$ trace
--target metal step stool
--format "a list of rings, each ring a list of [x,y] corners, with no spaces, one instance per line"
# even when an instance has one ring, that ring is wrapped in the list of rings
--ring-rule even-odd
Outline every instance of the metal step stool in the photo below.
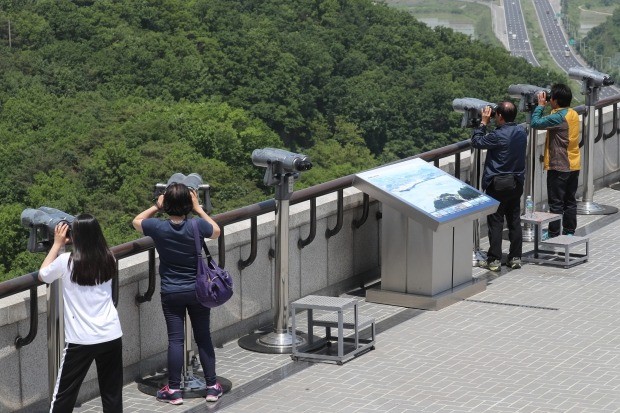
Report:
[[[358,300],[354,298],[347,298],[316,296],[307,296],[291,303],[293,344],[291,357],[293,360],[308,359],[334,361],[339,365],[367,351],[374,349],[376,332],[375,327],[375,319],[358,315]],[[308,330],[308,344],[296,345],[295,314],[296,310],[307,310]],[[314,326],[326,328],[325,337],[314,341],[313,330]],[[337,353],[333,354],[331,347],[333,338],[331,332],[331,328],[337,328]],[[366,339],[360,338],[360,331],[370,327],[370,338]],[[315,318],[313,316],[313,310],[332,311]],[[353,330],[353,337],[344,336],[344,329]],[[344,313],[348,308],[352,313]]]
[[[564,235],[560,235],[541,242],[540,246],[544,248],[558,248],[563,249],[563,252],[557,252],[554,250],[551,251],[539,249],[538,253],[544,255],[545,262],[551,264],[557,264],[562,265],[565,269],[576,264],[587,261],[589,257],[589,237],[585,237]],[[570,251],[571,248],[585,243],[585,254],[578,254]]]

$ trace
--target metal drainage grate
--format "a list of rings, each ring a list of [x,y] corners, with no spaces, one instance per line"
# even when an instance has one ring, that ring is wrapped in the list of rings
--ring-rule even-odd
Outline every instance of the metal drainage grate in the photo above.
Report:
[[[557,311],[560,309],[558,308],[531,305],[518,304],[510,303],[497,302],[481,300],[467,299],[462,300],[465,301],[486,304],[490,304],[508,306],[526,308],[545,310]]]

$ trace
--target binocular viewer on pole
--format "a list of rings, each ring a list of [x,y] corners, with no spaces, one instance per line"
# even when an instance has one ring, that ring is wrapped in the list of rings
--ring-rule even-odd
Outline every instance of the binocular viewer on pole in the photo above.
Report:
[[[591,87],[609,86],[614,84],[614,79],[609,75],[595,70],[582,67],[574,67],[569,69],[568,74],[571,79],[579,80],[587,84]]]
[[[485,107],[490,106],[492,110],[491,116],[494,116],[497,104],[485,101],[475,98],[465,97],[467,98],[458,98],[453,100],[453,109],[457,112],[463,113],[463,117],[461,123],[461,127],[468,128],[475,128],[481,123],[481,112]]]
[[[56,226],[60,223],[64,222],[70,225],[74,222],[75,217],[60,210],[53,208],[43,206],[37,209],[28,208],[23,211],[21,215],[21,225],[29,229],[30,232],[27,246],[28,252],[44,252],[49,250],[53,243],[54,239],[54,231]],[[70,229],[66,236],[70,236]]]
[[[265,185],[280,185],[284,183],[282,177],[292,177],[293,180],[299,178],[299,172],[310,170],[313,167],[309,157],[305,155],[291,152],[285,150],[274,148],[265,148],[263,149],[257,149],[252,152],[252,161],[254,165],[267,168],[264,178]]]
[[[210,199],[210,185],[204,183],[202,177],[196,173],[191,173],[187,176],[182,173],[175,173],[168,179],[167,183],[159,183],[155,184],[154,195],[155,200],[160,195],[164,194],[169,185],[175,183],[179,183],[183,184],[195,192],[197,196],[202,192],[203,198],[203,209],[209,214],[212,210],[212,205]]]
[[[582,81],[581,89],[581,93],[586,96],[586,106],[593,106],[597,103],[599,96],[600,88],[606,86],[610,86],[614,84],[614,80],[610,75],[591,69],[580,67],[574,67],[569,69],[568,74],[571,79]]]
[[[267,334],[259,333],[250,334],[239,339],[239,345],[248,350],[266,353],[291,353],[293,344],[293,336],[288,328],[289,308],[289,290],[288,286],[289,272],[289,201],[293,192],[294,180],[300,177],[300,172],[312,169],[312,164],[308,156],[274,148],[255,149],[252,154],[252,161],[254,165],[267,168],[264,178],[264,184],[275,186],[276,213],[275,244],[275,256],[274,289],[275,306],[273,330]],[[294,344],[299,345],[305,343],[305,339],[296,334]]]
[[[533,110],[538,104],[538,97],[541,92],[545,92],[546,96],[546,101],[549,102],[551,97],[551,90],[547,88],[543,88],[538,86],[526,84],[515,84],[509,86],[508,91],[510,97],[520,99],[518,110],[522,112],[528,112]]]

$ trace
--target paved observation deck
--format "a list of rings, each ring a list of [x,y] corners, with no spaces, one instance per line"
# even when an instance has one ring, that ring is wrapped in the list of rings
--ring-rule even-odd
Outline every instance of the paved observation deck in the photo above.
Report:
[[[341,366],[325,363],[293,362],[289,355],[274,355],[250,352],[240,348],[235,341],[216,349],[217,373],[232,382],[234,388],[217,402],[208,404],[202,399],[186,399],[181,407],[158,402],[152,397],[139,392],[135,383],[124,387],[124,412],[137,412],[384,412],[620,412],[620,240],[620,213],[604,216],[578,216],[578,235],[587,235],[591,238],[590,260],[568,269],[526,263],[521,270],[510,270],[503,266],[500,276],[475,267],[474,275],[489,282],[486,291],[439,311],[425,311],[364,302],[364,291],[353,291],[346,295],[360,299],[360,314],[374,317],[377,321],[377,348]],[[605,187],[595,193],[594,202],[620,207],[620,192]],[[93,399],[76,408],[75,413],[101,412],[100,399]],[[298,329],[304,329],[305,313],[297,315]],[[524,252],[531,248],[532,243],[524,243]]]

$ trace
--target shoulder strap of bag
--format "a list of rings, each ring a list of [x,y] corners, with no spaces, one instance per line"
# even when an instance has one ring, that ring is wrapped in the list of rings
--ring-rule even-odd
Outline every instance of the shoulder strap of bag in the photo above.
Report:
[[[193,219],[191,219],[192,227],[192,232],[194,237],[196,250],[197,251],[198,259],[201,260],[202,258],[202,251],[200,245],[199,237],[199,233],[196,221]],[[204,245],[204,240],[203,243]]]
[[[207,258],[212,258],[212,257],[204,239],[203,238],[202,245],[204,250]]]
[[[196,245],[196,249],[198,254],[199,259],[203,259],[202,258],[200,243],[198,235],[197,235],[199,232],[196,220],[192,218],[193,233]],[[204,239],[202,239],[202,247],[204,250],[206,255],[204,256],[208,259],[211,258],[212,260],[212,257]]]

